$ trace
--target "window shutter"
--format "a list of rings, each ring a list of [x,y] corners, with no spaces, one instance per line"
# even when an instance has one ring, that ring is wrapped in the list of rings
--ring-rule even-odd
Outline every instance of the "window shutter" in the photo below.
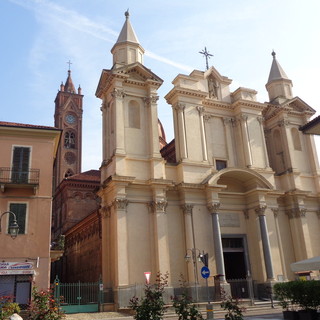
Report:
[[[12,172],[12,178],[14,182],[23,183],[28,182],[29,166],[30,152],[30,148],[26,147],[14,147],[13,157]]]
[[[27,204],[23,203],[11,203],[10,206],[10,211],[11,211],[15,214],[17,218],[17,222],[19,227],[19,234],[25,234],[26,216],[26,214]],[[9,224],[8,226],[13,223],[14,218],[12,214],[10,214],[9,220]]]

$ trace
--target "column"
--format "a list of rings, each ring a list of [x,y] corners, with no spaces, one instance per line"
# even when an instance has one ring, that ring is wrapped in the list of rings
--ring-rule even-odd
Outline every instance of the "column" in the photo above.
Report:
[[[111,237],[110,228],[110,220],[112,207],[106,205],[102,206],[99,212],[102,219],[101,224],[102,254],[102,277],[103,283],[105,287],[113,287],[111,271],[111,266],[114,262],[112,261],[115,261],[111,258],[111,254],[110,247],[112,241]]]
[[[223,249],[221,235],[219,218],[218,211],[220,204],[219,202],[215,202],[217,203],[212,203],[208,205],[208,209],[209,211],[212,215],[212,220],[213,230],[214,242],[215,256],[217,273],[224,276],[220,277],[221,282],[226,282],[225,273],[224,260],[223,253]]]
[[[200,121],[200,127],[201,143],[202,147],[203,161],[207,161],[208,160],[207,151],[206,139],[204,127],[204,121],[203,117],[204,111],[204,107],[200,106],[198,106],[196,107],[199,113]]]
[[[159,142],[158,125],[157,106],[157,102],[159,98],[160,97],[154,94],[149,94],[151,95],[145,98],[144,99],[145,103],[147,108],[148,108],[149,116],[148,122],[150,129],[150,154],[154,157],[160,157],[159,150]]]
[[[263,123],[264,119],[263,117],[257,117],[257,119],[260,125],[260,130],[262,142],[263,150],[264,153],[265,163],[266,168],[270,168],[269,162],[267,149],[266,144],[265,138],[264,135]]]
[[[271,208],[271,209],[273,212],[275,220],[276,231],[278,243],[279,245],[279,250],[281,262],[281,264],[284,278],[285,282],[288,278],[287,277],[286,266],[284,257],[283,248],[280,232],[279,225],[278,217],[279,213],[279,208]]]
[[[232,128],[234,119],[227,117],[222,119],[225,127],[226,139],[228,156],[229,164],[228,162],[228,167],[234,167],[235,165],[235,158],[237,153],[236,152],[234,148],[234,142],[233,144],[234,138],[232,135]]]
[[[267,209],[266,205],[261,205],[254,209],[259,218],[259,222],[263,249],[265,264],[266,271],[267,275],[267,280],[274,280],[274,272],[272,262],[271,252],[269,239],[267,226],[265,213],[266,207]]]
[[[114,209],[116,213],[116,239],[117,243],[116,248],[116,254],[115,258],[117,262],[116,263],[116,276],[118,280],[116,285],[120,286],[129,285],[129,272],[128,249],[128,238],[126,209],[128,204],[128,200],[124,198],[116,198],[113,203]]]
[[[186,247],[187,251],[191,250],[192,251],[196,248],[195,237],[193,219],[193,209],[194,205],[185,203],[185,204],[180,207],[184,211],[185,225]],[[195,260],[194,262],[193,260],[194,266],[190,263],[189,265],[188,263],[188,270],[189,278],[192,273],[193,273],[194,281],[197,286],[198,282],[197,261]]]
[[[167,218],[166,213],[167,201],[163,199],[156,199],[150,203],[150,208],[153,213],[154,237],[155,258],[156,262],[156,271],[165,274],[167,271],[169,274],[169,284],[170,282],[170,263],[169,250],[168,231]]]
[[[251,167],[253,163],[252,161],[252,157],[251,150],[249,134],[247,121],[248,117],[247,115],[241,115],[240,117],[241,129],[242,135],[242,139],[244,150],[244,154],[246,163],[244,164],[248,167]]]
[[[125,140],[124,121],[124,117],[123,98],[125,97],[125,93],[124,90],[117,89],[115,88],[111,94],[114,99],[115,118],[116,144],[115,149],[116,147],[116,153],[121,154],[125,154],[125,146],[124,142]]]
[[[176,144],[176,148],[178,146],[180,154],[181,159],[177,159],[177,161],[182,160],[187,158],[187,153],[186,138],[185,125],[185,121],[184,114],[185,104],[177,103],[173,108],[177,113],[177,119],[179,138],[178,144]]]

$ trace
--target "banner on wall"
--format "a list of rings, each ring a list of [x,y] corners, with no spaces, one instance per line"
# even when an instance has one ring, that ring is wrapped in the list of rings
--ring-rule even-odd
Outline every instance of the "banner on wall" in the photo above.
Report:
[[[17,274],[34,274],[34,263],[32,262],[0,262],[0,275]]]

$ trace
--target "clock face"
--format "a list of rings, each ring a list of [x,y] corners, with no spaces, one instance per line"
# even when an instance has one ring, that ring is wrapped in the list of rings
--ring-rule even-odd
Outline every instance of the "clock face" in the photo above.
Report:
[[[76,120],[75,116],[71,114],[68,114],[65,119],[66,119],[66,122],[70,124],[74,124]]]

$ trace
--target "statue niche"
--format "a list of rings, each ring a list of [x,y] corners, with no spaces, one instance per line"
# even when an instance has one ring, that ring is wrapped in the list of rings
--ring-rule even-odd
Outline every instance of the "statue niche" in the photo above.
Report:
[[[214,98],[218,99],[219,95],[219,82],[213,77],[211,75],[208,79],[208,84],[209,98]]]

